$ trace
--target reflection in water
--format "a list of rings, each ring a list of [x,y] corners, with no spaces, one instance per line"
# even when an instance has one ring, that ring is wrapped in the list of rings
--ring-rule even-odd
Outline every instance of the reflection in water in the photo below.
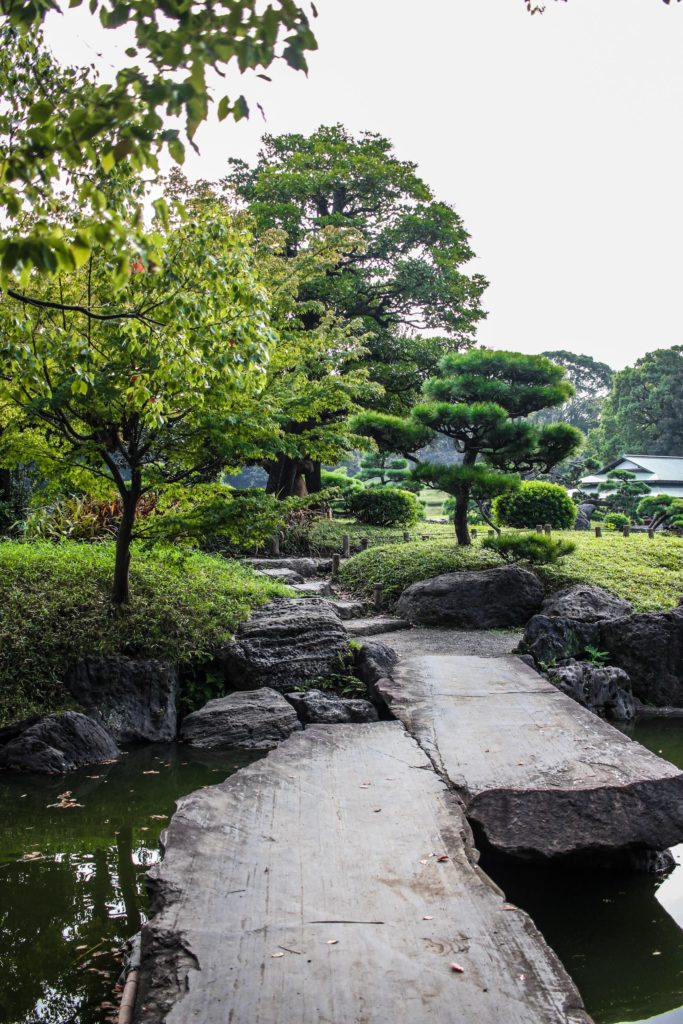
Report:
[[[587,1007],[597,1024],[644,1021],[660,1024],[683,1024],[683,845],[673,851],[679,865],[665,881],[654,877],[617,871],[589,870],[567,872],[565,867],[538,867],[482,858],[482,866],[491,873],[509,899],[526,909],[566,966],[580,990]],[[646,719],[628,729],[631,736],[683,769],[683,719]]]
[[[120,951],[125,940],[139,930],[145,909],[144,874],[159,857],[159,836],[178,797],[205,785],[217,783],[255,756],[230,750],[214,754],[177,746],[137,747],[116,764],[94,767],[56,779],[36,776],[0,775],[0,1024],[98,1024],[116,1017],[113,988],[121,968]],[[80,807],[48,808],[68,788]]]

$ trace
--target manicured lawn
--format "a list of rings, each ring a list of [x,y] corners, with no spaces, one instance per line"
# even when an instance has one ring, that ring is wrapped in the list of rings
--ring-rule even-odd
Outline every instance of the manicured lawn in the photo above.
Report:
[[[266,579],[232,561],[201,554],[180,555],[175,551],[134,551],[131,572],[131,604],[115,612],[109,600],[114,546],[108,543],[20,543],[5,541],[0,543],[0,724],[69,705],[69,698],[60,682],[67,668],[85,654],[118,653],[168,659],[186,666],[205,660],[215,648],[229,639],[237,625],[248,616],[250,609],[290,590]]]
[[[577,548],[575,553],[563,559],[555,566],[537,570],[550,590],[575,582],[593,583],[631,601],[637,610],[659,610],[675,606],[683,593],[683,539],[660,535],[651,540],[644,534],[633,534],[627,538],[618,533],[606,533],[598,540],[591,532],[557,531],[553,534],[573,541]],[[481,549],[479,542],[484,530],[471,548],[458,548],[450,538],[452,529],[447,527],[449,540],[444,538],[444,527],[432,527],[441,534],[432,540],[375,547],[352,558],[341,567],[341,583],[359,596],[369,596],[375,583],[383,583],[388,599],[395,599],[410,583],[442,573],[500,565],[498,557]]]
[[[342,552],[343,537],[346,533],[350,536],[352,551],[360,551],[362,538],[367,538],[370,546],[404,543],[404,528],[375,527],[358,523],[354,520],[336,518],[332,520],[318,519],[305,529],[296,528],[285,531],[285,539],[282,546],[283,553],[289,554],[320,555],[329,555]],[[427,536],[431,539],[442,539],[453,535],[453,528],[447,524],[420,522],[408,530],[412,538]]]

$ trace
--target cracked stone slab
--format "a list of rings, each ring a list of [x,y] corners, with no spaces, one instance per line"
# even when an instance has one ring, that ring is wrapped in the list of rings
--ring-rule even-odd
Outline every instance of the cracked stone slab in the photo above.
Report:
[[[410,623],[403,619],[391,617],[365,617],[347,620],[343,623],[351,636],[369,636],[410,629]]]
[[[481,828],[489,844],[505,853],[526,857],[549,857],[579,853],[605,856],[623,851],[661,850],[683,841],[683,772],[641,746],[561,692],[514,656],[488,658],[429,654],[428,634],[421,653],[400,657],[390,680],[382,679],[375,685],[394,713],[418,741],[444,779],[448,780],[462,797],[469,820]]]
[[[420,748],[395,721],[371,725],[314,726],[291,737],[266,758],[243,769],[218,786],[206,788],[182,799],[164,836],[165,860],[152,870],[152,915],[144,930],[137,1023],[205,1024],[424,1024],[590,1024],[573,983],[526,914],[506,903],[500,890],[476,867],[469,830],[458,798],[444,786]]]

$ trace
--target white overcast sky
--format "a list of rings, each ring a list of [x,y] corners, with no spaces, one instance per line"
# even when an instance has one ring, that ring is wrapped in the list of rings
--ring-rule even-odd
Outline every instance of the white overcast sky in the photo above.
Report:
[[[488,316],[477,336],[486,345],[532,352],[561,348],[586,353],[620,368],[652,349],[683,343],[683,3],[668,6],[659,0],[549,0],[546,14],[530,17],[521,0],[317,0],[319,51],[311,56],[309,77],[278,67],[270,85],[254,79],[239,82],[253,108],[249,123],[207,124],[197,136],[202,155],[189,158],[185,169],[191,177],[221,178],[229,155],[254,159],[262,132],[310,132],[319,125],[341,122],[354,132],[371,129],[393,139],[398,157],[413,160],[437,197],[454,205],[470,233],[477,258],[470,266],[491,281],[483,300]],[[81,10],[50,19],[48,35],[56,55],[64,61],[97,63],[108,77],[117,33],[97,31],[96,21]],[[266,123],[256,108],[257,99],[265,107]]]

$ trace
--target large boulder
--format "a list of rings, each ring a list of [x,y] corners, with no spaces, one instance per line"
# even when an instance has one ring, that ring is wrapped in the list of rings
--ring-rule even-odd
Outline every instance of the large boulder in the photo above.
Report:
[[[102,655],[84,658],[69,672],[65,681],[68,689],[88,716],[98,722],[120,743],[145,742],[168,742],[176,738],[177,718],[176,702],[179,684],[177,668],[170,663],[149,659],[136,659],[120,655]]]
[[[588,662],[579,662],[572,660],[567,664],[551,669],[547,672],[548,679],[561,690],[580,704],[602,717],[618,721],[628,721],[636,715],[636,703],[633,697],[630,679],[622,669],[610,666],[601,667]]]
[[[599,625],[599,648],[609,653],[609,662],[625,671],[631,679],[634,695],[644,703],[662,706],[683,706],[683,606],[670,611],[657,613],[640,613],[616,619],[603,621]]]
[[[20,723],[0,733],[0,769],[48,774],[58,774],[93,764],[116,759],[120,752],[110,735],[97,723],[87,716],[76,712],[68,711],[61,714],[54,714]]]
[[[302,692],[293,692],[286,695],[301,720],[307,724],[332,724],[354,722],[371,722],[379,720],[377,711],[370,701],[354,698],[344,698],[315,689]]]
[[[593,622],[605,619],[612,619],[631,614],[634,609],[630,603],[599,587],[586,584],[577,584],[552,594],[543,604],[541,614],[548,616],[558,616],[586,622]]]
[[[248,749],[271,749],[294,732],[302,728],[294,708],[281,694],[270,688],[265,687],[256,690],[236,692],[226,697],[210,701],[200,709],[184,718],[181,724],[181,739],[193,746],[209,749],[238,747]]]
[[[600,623],[586,622],[558,616],[549,616],[539,613],[530,619],[519,647],[520,652],[531,655],[540,666],[547,666],[566,659],[583,657],[588,646],[599,648],[600,638]]]
[[[483,570],[450,573],[415,583],[406,589],[399,600],[396,610],[401,617],[411,622],[426,625],[452,625],[467,628],[501,628],[518,626],[525,623],[540,609],[543,598],[543,590],[539,579],[532,573],[516,565]]]
[[[326,676],[337,668],[339,657],[348,650],[349,638],[342,621],[330,603],[321,598],[282,598],[254,611],[250,619],[240,626],[233,642],[217,652],[217,661],[223,672],[227,686],[231,689],[254,689],[265,685],[284,693],[289,692],[302,683]]]

